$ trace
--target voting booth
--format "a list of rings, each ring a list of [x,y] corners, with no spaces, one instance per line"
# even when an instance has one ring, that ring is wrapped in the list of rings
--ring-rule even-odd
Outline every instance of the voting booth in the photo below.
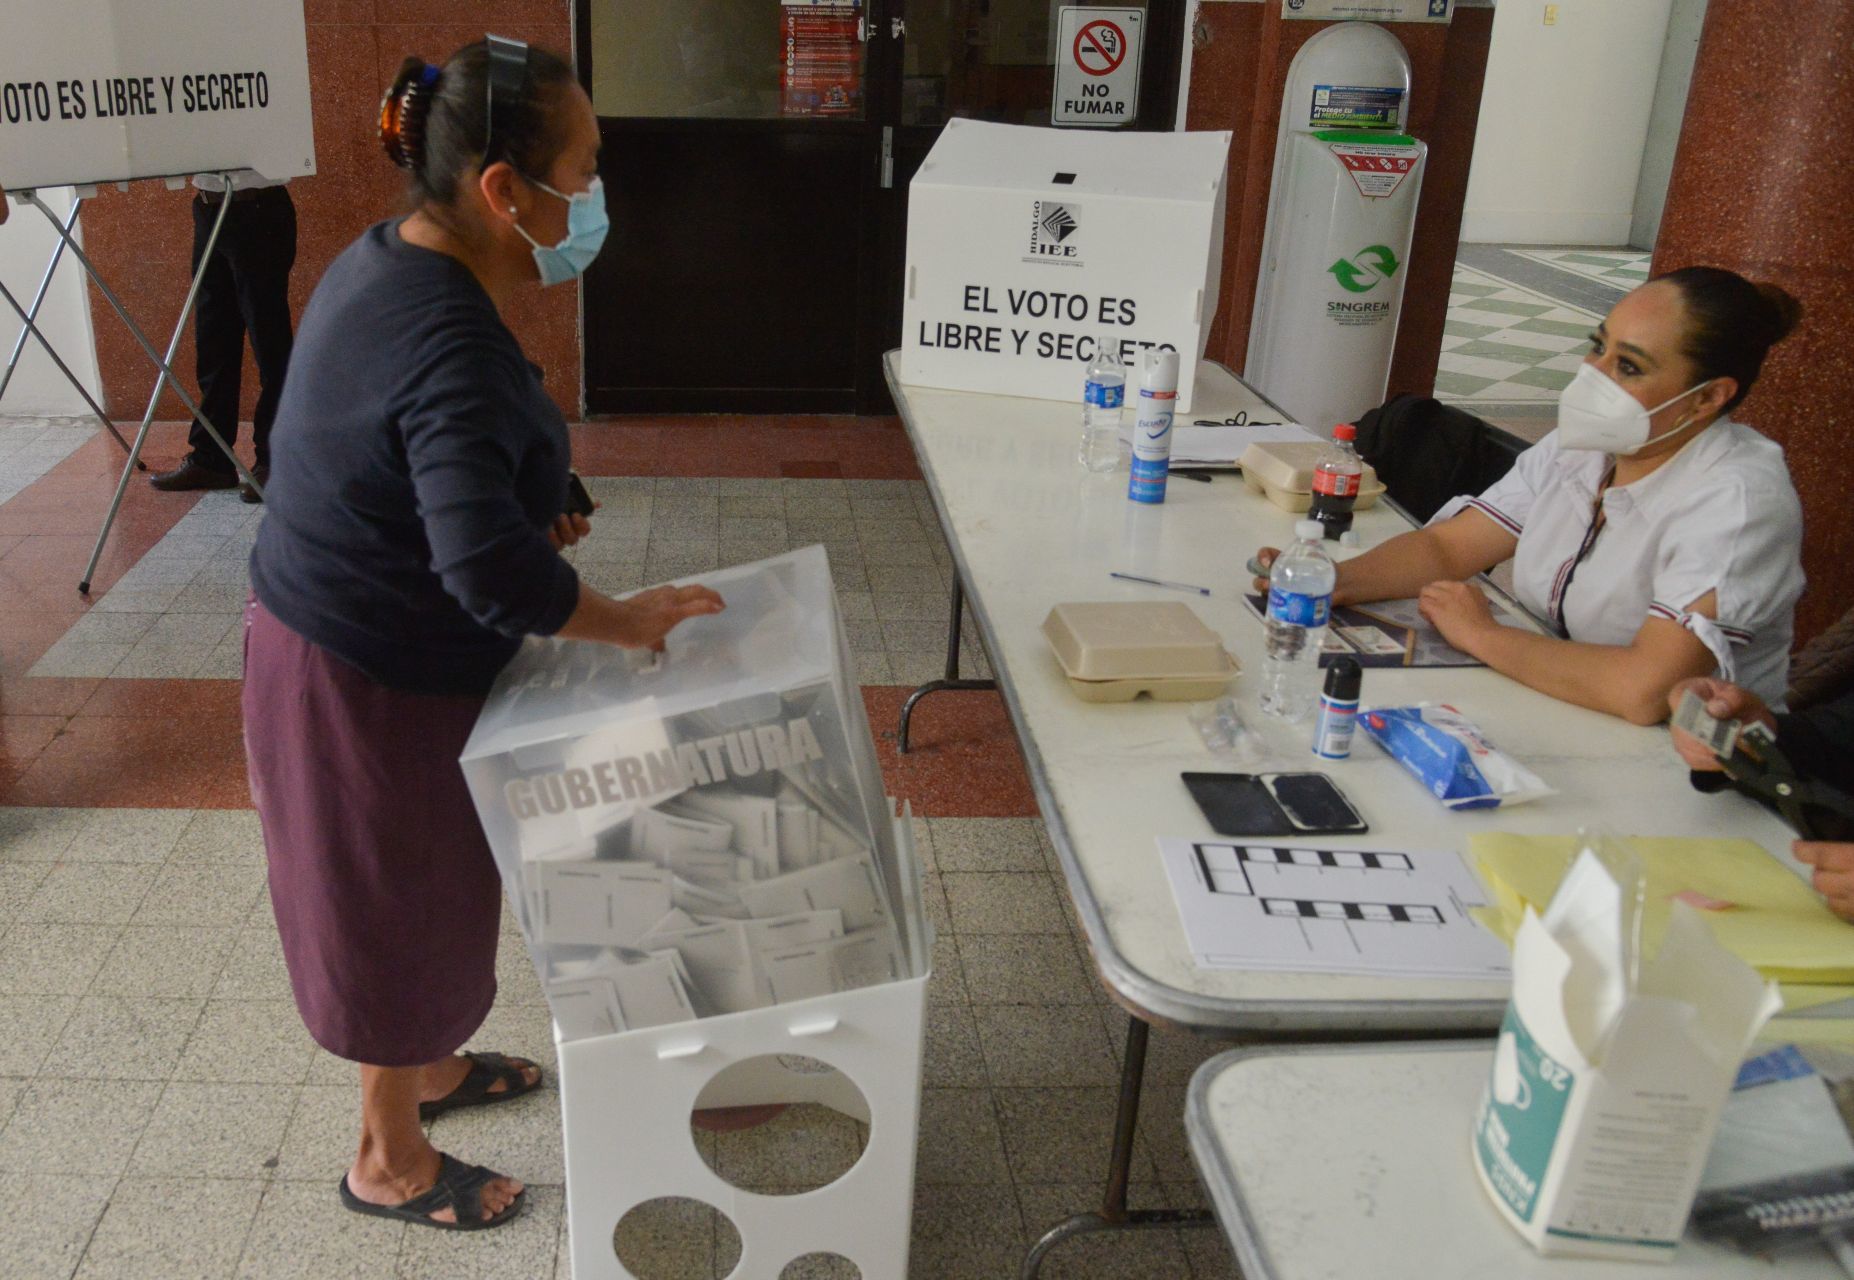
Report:
[[[531,640],[501,676],[468,743],[461,763],[553,1014],[559,1053],[574,1274],[585,1279],[626,1276],[613,1251],[613,1228],[630,1209],[662,1197],[689,1197],[723,1210],[742,1234],[742,1276],[776,1276],[795,1256],[840,1253],[872,1280],[905,1275],[930,945],[908,815],[895,813],[883,783],[822,547],[695,578],[723,595],[726,612],[682,623],[659,656],[564,640]],[[871,1126],[864,1156],[837,1182],[799,1198],[758,1195],[731,1186],[704,1163],[689,1133],[693,1109],[782,1102],[819,1102]]]
[[[1181,352],[1177,409],[1189,411],[1197,365],[1218,300],[1229,133],[1094,133],[950,120],[910,185],[900,377],[913,385],[1080,402],[1086,367],[1102,334],[1115,341],[1130,368],[1148,347],[1170,347]]]

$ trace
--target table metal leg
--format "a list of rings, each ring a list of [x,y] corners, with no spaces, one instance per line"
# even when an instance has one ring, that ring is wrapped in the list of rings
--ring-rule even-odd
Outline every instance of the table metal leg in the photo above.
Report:
[[[1110,1164],[1101,1208],[1074,1215],[1047,1230],[1028,1251],[1020,1270],[1020,1280],[1035,1280],[1048,1253],[1058,1245],[1077,1236],[1107,1231],[1144,1230],[1214,1226],[1215,1218],[1209,1210],[1193,1209],[1128,1210],[1126,1203],[1150,1027],[1138,1017],[1129,1018]]]
[[[911,716],[917,703],[930,694],[949,691],[989,691],[998,688],[994,679],[962,679],[959,675],[959,660],[963,615],[963,586],[955,572],[952,590],[950,618],[944,678],[923,684],[913,691],[906,701],[900,715],[899,730],[899,752],[905,754],[909,749],[909,736]]]

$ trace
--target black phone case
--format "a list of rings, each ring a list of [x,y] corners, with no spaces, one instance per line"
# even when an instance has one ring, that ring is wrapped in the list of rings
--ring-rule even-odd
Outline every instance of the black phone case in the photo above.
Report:
[[[566,514],[590,517],[596,508],[593,501],[577,473],[569,472],[568,498]]]
[[[1317,772],[1261,774],[1238,774],[1187,772],[1180,777],[1216,833],[1226,836],[1288,836],[1362,834],[1369,830],[1367,823],[1331,779]]]

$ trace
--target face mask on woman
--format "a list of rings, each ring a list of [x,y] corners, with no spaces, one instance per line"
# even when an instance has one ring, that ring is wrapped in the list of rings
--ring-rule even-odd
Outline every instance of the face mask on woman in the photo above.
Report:
[[[562,283],[576,278],[584,272],[600,251],[610,227],[601,180],[595,177],[586,191],[569,195],[531,178],[525,179],[538,188],[569,203],[567,235],[554,246],[543,246],[516,222],[515,229],[532,245],[532,252],[543,286]]]
[[[1650,442],[1651,415],[1710,384],[1711,378],[1648,409],[1594,365],[1584,363],[1560,396],[1557,415],[1558,441],[1561,448],[1598,451],[1620,456],[1634,455]],[[1685,422],[1657,439],[1664,441],[1692,426],[1697,419]]]

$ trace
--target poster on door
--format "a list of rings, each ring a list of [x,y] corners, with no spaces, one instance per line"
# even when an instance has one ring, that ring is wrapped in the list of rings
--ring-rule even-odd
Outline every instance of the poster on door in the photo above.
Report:
[[[809,0],[781,0],[781,103],[784,116],[861,116],[863,102],[863,49],[859,31],[863,13],[859,3],[814,3]]]
[[[1143,10],[1132,8],[1068,7],[1060,9],[1051,120],[1053,124],[1111,128],[1132,123],[1137,114]]]

